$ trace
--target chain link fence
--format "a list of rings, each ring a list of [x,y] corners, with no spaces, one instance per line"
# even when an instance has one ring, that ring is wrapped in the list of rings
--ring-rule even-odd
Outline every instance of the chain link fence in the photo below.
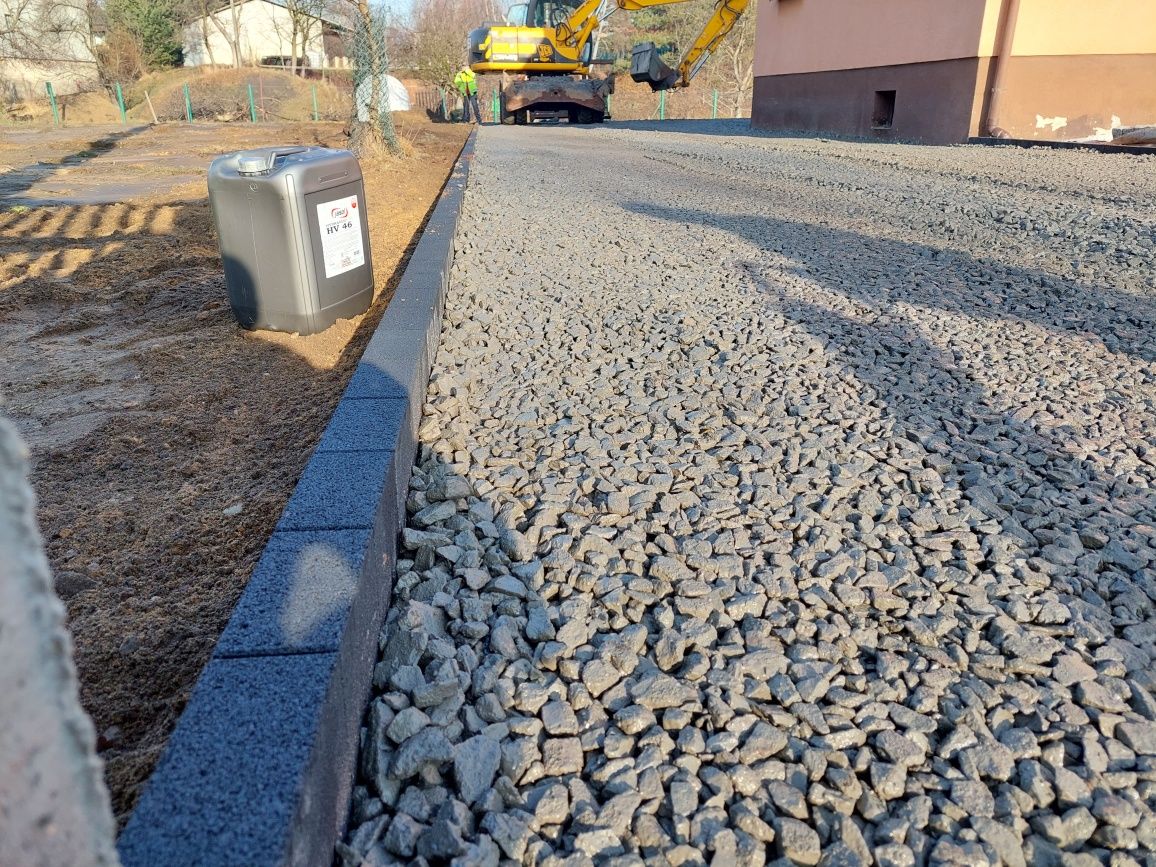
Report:
[[[47,87],[43,100],[10,105],[2,117],[9,123],[66,124],[176,122],[269,122],[348,121],[351,114],[356,68],[311,70],[295,75],[289,69],[269,68],[176,70],[116,89],[57,98]],[[734,116],[734,95],[696,86],[683,90],[655,93],[621,75],[610,101],[610,115],[613,120],[648,120],[699,119]],[[463,99],[454,88],[434,85],[411,86],[407,89],[411,111],[420,112],[436,123],[460,120]],[[478,97],[485,123],[497,123],[500,108],[500,79],[496,76],[479,76]],[[750,117],[750,97],[748,93],[740,103],[741,117]]]

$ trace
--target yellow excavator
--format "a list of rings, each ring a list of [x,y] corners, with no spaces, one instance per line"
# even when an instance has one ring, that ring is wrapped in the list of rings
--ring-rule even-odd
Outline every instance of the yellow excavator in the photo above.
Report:
[[[526,124],[537,118],[566,116],[571,123],[600,123],[608,117],[607,97],[614,91],[614,77],[591,78],[593,38],[600,24],[619,9],[631,12],[686,0],[531,0],[510,7],[507,24],[487,23],[469,33],[469,66],[477,74],[502,73],[501,123]],[[640,43],[632,51],[631,76],[634,81],[648,83],[653,91],[687,87],[719,44],[729,34],[751,0],[716,0],[712,14],[674,69],[666,65],[653,42]]]

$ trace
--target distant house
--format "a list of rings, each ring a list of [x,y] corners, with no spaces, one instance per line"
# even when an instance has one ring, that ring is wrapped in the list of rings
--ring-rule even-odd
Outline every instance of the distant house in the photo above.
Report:
[[[0,96],[9,99],[28,99],[45,97],[45,82],[51,82],[56,95],[65,95],[97,87],[99,80],[96,58],[93,54],[87,7],[85,0],[0,0]]]
[[[232,5],[226,5],[210,15],[197,18],[185,27],[183,34],[184,66],[222,65],[291,65],[295,54],[298,66],[325,67],[345,65],[343,29],[340,24],[321,16],[291,12],[285,3],[274,0],[240,0]]]
[[[1156,124],[1156,0],[797,0],[770,0],[758,13],[752,122],[755,126],[940,143],[961,142],[974,135],[1004,134],[1016,138],[1076,139],[1109,137],[1112,127]]]

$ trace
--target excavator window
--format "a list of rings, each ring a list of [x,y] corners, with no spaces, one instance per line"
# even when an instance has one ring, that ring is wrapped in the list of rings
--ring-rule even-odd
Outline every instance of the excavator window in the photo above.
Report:
[[[538,27],[557,27],[564,23],[580,5],[580,0],[530,0],[526,22],[529,26]]]
[[[522,3],[511,6],[507,14],[507,19],[508,25],[516,27],[526,26],[528,16],[529,4]]]

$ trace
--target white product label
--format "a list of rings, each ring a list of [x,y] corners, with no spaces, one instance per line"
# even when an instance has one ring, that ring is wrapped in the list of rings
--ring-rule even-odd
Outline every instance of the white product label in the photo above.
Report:
[[[326,278],[331,278],[361,266],[366,262],[359,213],[358,198],[354,195],[317,205],[322,250]]]

